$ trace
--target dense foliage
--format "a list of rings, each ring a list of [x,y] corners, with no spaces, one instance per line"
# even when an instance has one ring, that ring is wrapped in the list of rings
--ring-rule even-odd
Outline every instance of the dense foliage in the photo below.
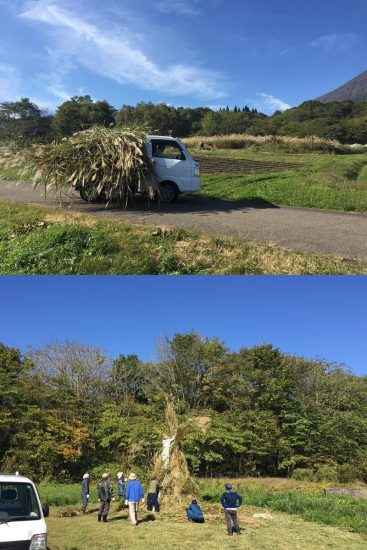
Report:
[[[334,475],[348,481],[358,477],[367,481],[367,379],[352,374],[342,367],[286,354],[270,345],[263,345],[232,352],[218,339],[203,338],[194,333],[176,335],[162,343],[159,362],[143,363],[137,355],[123,356],[111,361],[101,349],[70,342],[50,344],[41,349],[33,349],[23,358],[17,350],[0,345],[0,463],[3,470],[19,470],[40,479],[76,479],[84,470],[99,469],[111,464],[143,471],[151,467],[156,452],[160,449],[164,423],[164,410],[168,398],[174,402],[179,416],[181,444],[193,472],[203,475],[289,474],[295,469],[321,476]]]
[[[215,111],[207,107],[176,107],[161,103],[157,104],[140,102],[136,106],[124,105],[118,111],[106,101],[93,101],[89,95],[73,97],[58,107],[54,115],[45,112],[26,98],[13,102],[0,102],[0,142],[15,141],[24,144],[32,142],[43,142],[64,137],[97,124],[108,127],[114,124],[121,126],[143,125],[150,128],[152,133],[184,137],[196,135],[212,136],[233,134],[294,136],[303,137],[313,135],[328,139],[335,139],[343,143],[367,143],[367,103],[354,104],[350,101],[323,103],[316,101],[307,101],[299,106],[283,112],[277,111],[271,117],[259,112],[255,109],[250,110],[248,106],[230,108],[228,107]]]

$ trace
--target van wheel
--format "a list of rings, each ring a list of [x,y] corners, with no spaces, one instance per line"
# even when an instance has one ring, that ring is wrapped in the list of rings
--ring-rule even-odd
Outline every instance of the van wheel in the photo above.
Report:
[[[177,200],[179,193],[177,186],[174,183],[170,182],[164,182],[160,184],[160,197],[163,203],[171,203]]]

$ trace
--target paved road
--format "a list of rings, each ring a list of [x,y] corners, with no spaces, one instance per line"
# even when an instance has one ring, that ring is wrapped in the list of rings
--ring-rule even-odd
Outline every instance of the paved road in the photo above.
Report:
[[[309,253],[328,254],[348,258],[367,258],[367,215],[288,207],[279,207],[269,204],[248,204],[241,202],[213,200],[197,196],[181,196],[175,204],[165,206],[159,211],[153,203],[148,207],[146,200],[138,199],[126,212],[114,206],[106,209],[104,205],[85,203],[76,195],[70,199],[55,200],[50,193],[47,197],[43,197],[41,188],[34,190],[31,185],[7,181],[0,181],[0,200],[18,201],[36,205],[58,207],[92,214],[100,218],[140,224],[176,226],[211,234],[219,234],[232,236],[261,243],[271,243],[292,250]]]

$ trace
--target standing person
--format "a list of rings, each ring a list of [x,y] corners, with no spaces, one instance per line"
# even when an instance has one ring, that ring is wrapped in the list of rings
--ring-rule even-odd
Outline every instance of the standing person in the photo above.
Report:
[[[186,512],[187,514],[188,520],[197,523],[204,523],[204,516],[202,511],[196,500],[192,500],[192,501],[188,508],[186,508]]]
[[[232,486],[230,483],[226,483],[225,486],[226,491],[222,495],[220,500],[224,510],[226,520],[227,528],[228,535],[233,535],[233,532],[236,532],[237,534],[241,534],[240,527],[238,523],[237,512],[237,508],[241,507],[242,501],[242,497],[236,492],[232,490]]]
[[[169,466],[170,448],[171,444],[174,440],[176,436],[171,437],[165,434],[164,433],[162,444],[163,444],[162,457],[163,465],[165,470],[167,470]]]
[[[110,502],[115,500],[114,498],[113,489],[112,485],[109,479],[109,473],[103,473],[101,479],[98,484],[97,493],[100,504],[98,515],[98,522],[100,522],[102,517],[103,522],[107,522],[107,517],[110,507]]]
[[[140,501],[144,502],[144,491],[142,486],[140,482],[138,481],[135,473],[131,473],[129,476],[129,480],[126,487],[126,499],[125,503],[129,505],[129,512],[132,525],[136,526],[138,522],[138,506]]]
[[[86,473],[83,475],[82,484],[81,494],[82,502],[82,508],[81,510],[83,514],[85,514],[88,503],[89,495],[89,475],[90,474]]]
[[[159,507],[158,494],[160,487],[160,486],[157,480],[156,476],[152,476],[150,480],[149,489],[148,487],[147,504],[147,510],[152,512],[153,508],[155,512],[159,512]]]
[[[117,475],[117,482],[118,496],[119,500],[125,499],[125,493],[126,485],[124,477],[123,479],[123,474],[122,472],[118,472]]]

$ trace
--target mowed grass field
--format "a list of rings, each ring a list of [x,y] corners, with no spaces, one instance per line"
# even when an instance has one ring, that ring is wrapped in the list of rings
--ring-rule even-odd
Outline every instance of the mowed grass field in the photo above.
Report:
[[[186,519],[185,508],[190,500],[165,504],[161,513],[153,515],[142,504],[139,511],[140,524],[136,527],[131,527],[126,507],[121,509],[118,503],[113,503],[107,524],[97,522],[97,503],[94,483],[91,493],[91,501],[85,516],[79,513],[80,485],[43,485],[39,487],[42,500],[51,503],[50,516],[47,521],[49,532],[49,550],[89,550],[152,547],[159,549],[186,549],[192,548],[215,549],[220,548],[287,549],[361,549],[367,546],[367,521],[366,516],[367,502],[353,499],[323,497],[322,484],[273,479],[241,479],[231,481],[244,497],[244,503],[239,512],[239,521],[243,530],[240,536],[235,535],[231,539],[226,533],[225,520],[218,500],[223,488],[223,480],[199,480],[200,500],[206,519],[205,525],[190,524]],[[323,499],[325,509],[331,510],[331,515],[326,516],[322,514],[318,504]],[[255,513],[270,514],[271,518],[255,518]],[[53,506],[52,502],[69,502],[69,506]],[[281,500],[289,513],[277,509]],[[312,521],[303,516],[307,514],[317,513]],[[264,500],[264,495],[268,495],[268,505],[258,504]],[[294,499],[298,500],[298,510],[294,506]]]
[[[345,211],[367,212],[367,154],[352,154],[338,155],[326,153],[293,153],[256,151],[245,149],[233,150],[217,149],[213,151],[203,151],[192,150],[194,156],[204,157],[202,178],[203,184],[202,194],[209,197],[227,200],[261,201],[273,204]],[[233,162],[231,166],[230,161],[238,161],[238,169]],[[218,162],[218,158],[223,160],[222,166]]]
[[[180,275],[219,274],[367,274],[367,262],[292,252],[272,245],[264,245],[233,238],[218,236],[210,236],[178,228],[153,227],[113,222],[99,221],[93,216],[70,212],[66,210],[42,208],[13,203],[0,203],[0,274],[57,274],[61,275],[94,274],[176,274]]]

